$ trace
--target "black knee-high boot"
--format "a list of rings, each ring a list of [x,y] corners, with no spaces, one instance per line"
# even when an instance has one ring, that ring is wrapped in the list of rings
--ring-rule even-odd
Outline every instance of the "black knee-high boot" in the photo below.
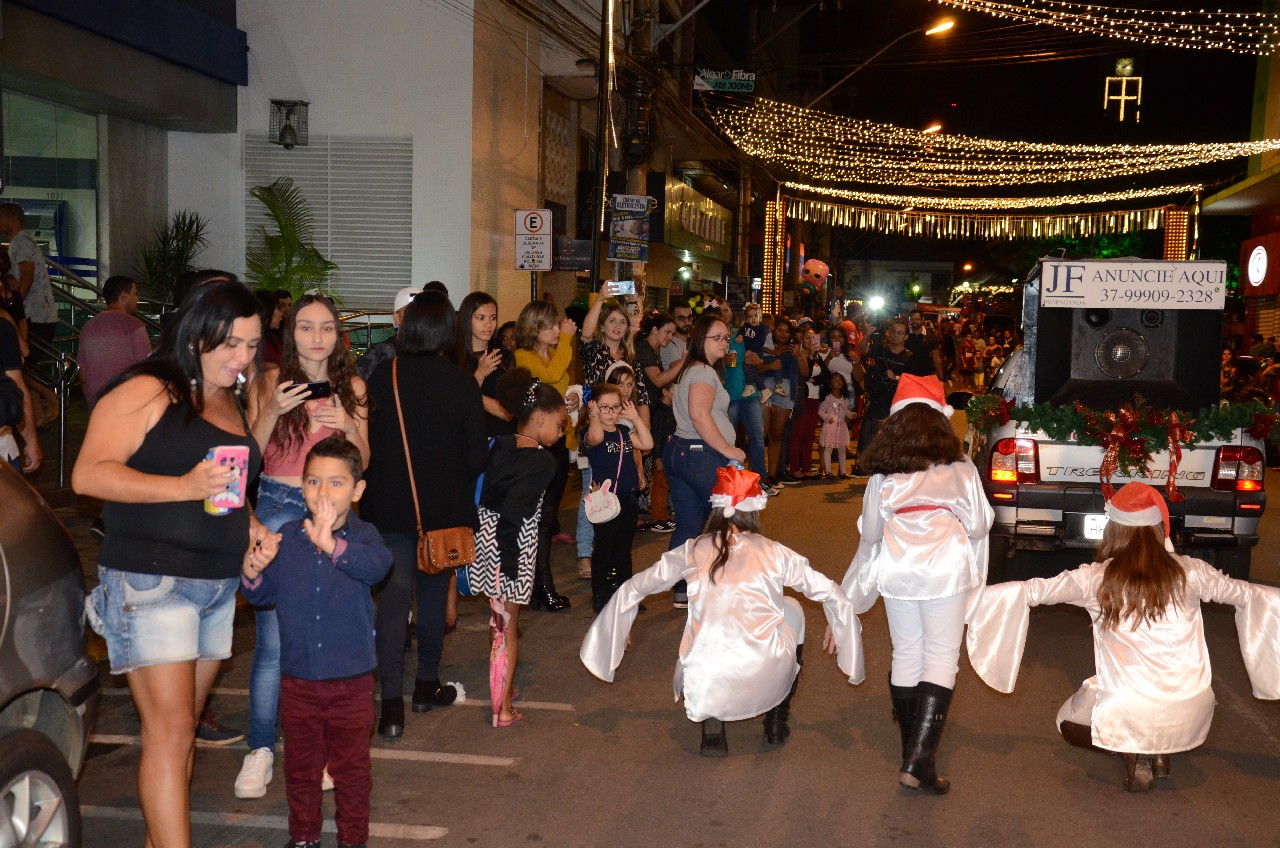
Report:
[[[780,704],[766,712],[764,719],[764,729],[766,741],[771,744],[783,744],[790,733],[788,722],[791,701],[797,689],[800,671],[798,671],[788,694]],[[803,643],[797,645],[796,654],[797,663],[802,666]]]
[[[950,781],[936,774],[936,756],[953,690],[933,683],[922,682],[918,684],[919,698],[918,712],[908,742],[908,749],[899,778],[900,784],[911,789],[926,787],[938,794],[943,794],[950,790]]]
[[[890,682],[890,692],[892,704],[892,714],[899,727],[901,740],[901,761],[904,769],[909,751],[909,746],[918,711],[920,698],[918,686],[906,687],[895,686]]]

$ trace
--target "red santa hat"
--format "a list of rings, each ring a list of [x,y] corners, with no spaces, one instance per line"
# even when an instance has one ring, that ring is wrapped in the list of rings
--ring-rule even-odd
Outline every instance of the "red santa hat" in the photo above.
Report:
[[[895,413],[911,403],[922,403],[940,412],[949,418],[955,410],[946,402],[943,385],[937,377],[932,375],[923,377],[910,374],[902,374],[890,408],[890,414]]]
[[[1106,512],[1111,522],[1126,526],[1147,526],[1162,525],[1165,537],[1164,546],[1171,553],[1175,552],[1170,537],[1170,524],[1168,508],[1164,498],[1157,490],[1145,483],[1138,481],[1131,481],[1120,488],[1106,505]]]
[[[757,473],[737,467],[730,466],[717,468],[717,480],[710,498],[711,507],[722,507],[725,517],[731,517],[737,512],[758,512],[766,506],[768,498],[763,493],[760,487],[760,477]]]

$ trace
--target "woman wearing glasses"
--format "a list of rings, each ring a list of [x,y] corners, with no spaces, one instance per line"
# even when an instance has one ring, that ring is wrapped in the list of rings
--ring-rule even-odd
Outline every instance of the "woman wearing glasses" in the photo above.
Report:
[[[728,326],[716,315],[708,313],[699,317],[690,334],[687,357],[675,380],[672,407],[676,423],[675,430],[664,452],[663,460],[670,486],[670,500],[676,512],[676,527],[669,545],[671,551],[700,535],[710,512],[710,495],[717,478],[717,469],[734,461],[741,463],[747,456],[735,446],[735,430],[728,417],[730,399],[721,379],[722,361],[729,350],[730,334]],[[687,590],[682,580],[674,588],[673,604],[678,608],[687,608]]]

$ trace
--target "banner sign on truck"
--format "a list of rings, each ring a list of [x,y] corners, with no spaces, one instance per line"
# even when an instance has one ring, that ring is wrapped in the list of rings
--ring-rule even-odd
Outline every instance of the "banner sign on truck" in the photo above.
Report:
[[[1079,261],[1044,259],[1042,263],[1040,302],[1042,307],[1079,308],[1110,308],[1223,310],[1225,303],[1227,263],[1215,260],[1174,261],[1122,260],[1089,260]]]

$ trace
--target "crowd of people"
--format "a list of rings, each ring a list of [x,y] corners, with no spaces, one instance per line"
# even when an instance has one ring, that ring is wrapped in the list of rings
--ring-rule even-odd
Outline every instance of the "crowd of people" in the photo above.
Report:
[[[405,654],[417,643],[410,707],[417,714],[453,704],[459,694],[439,673],[459,591],[489,598],[494,653],[492,725],[507,728],[524,719],[514,696],[522,607],[554,613],[571,607],[551,575],[552,545],[573,542],[596,616],[580,651],[588,670],[611,681],[646,595],[671,590],[673,607],[689,609],[676,683],[690,719],[703,722],[703,754],[727,753],[726,722],[764,714],[765,741],[783,745],[803,654],[804,614],[785,586],[822,603],[828,626],[823,643],[852,683],[865,678],[857,617],[883,597],[892,645],[889,694],[902,737],[901,785],[944,794],[950,785],[935,769],[966,624],[974,667],[995,687],[1011,689],[1022,647],[998,617],[1013,608],[1063,601],[1090,608],[1101,650],[1117,650],[1114,673],[1090,680],[1058,717],[1067,741],[1126,754],[1126,788],[1143,790],[1168,769],[1168,755],[1203,742],[1212,706],[1197,600],[1228,600],[1257,617],[1248,634],[1250,671],[1275,647],[1280,594],[1211,574],[1199,562],[1167,552],[1167,522],[1145,492],[1116,499],[1098,562],[1062,578],[986,593],[986,537],[993,518],[978,475],[951,427],[947,375],[965,363],[954,356],[981,328],[893,316],[878,332],[859,309],[842,318],[763,314],[713,298],[644,312],[607,286],[585,310],[561,310],[549,298],[531,302],[504,325],[493,297],[474,291],[455,306],[440,282],[396,294],[394,337],[354,357],[332,300],[316,292],[285,300],[214,271],[193,275],[154,352],[121,353],[106,372],[93,370],[90,423],[71,478],[75,490],[104,501],[99,581],[85,606],[91,624],[107,643],[112,674],[125,674],[142,725],[139,795],[151,845],[189,845],[189,790],[195,738],[213,722],[205,704],[231,642],[237,592],[255,608],[248,749],[233,792],[246,800],[266,795],[281,731],[291,847],[319,845],[322,791],[335,788],[339,844],[366,843],[371,789],[370,737],[398,740],[405,729]],[[757,515],[785,487],[806,478],[844,478],[853,441],[855,474],[866,477],[858,552],[841,585],[813,571],[803,556],[762,536]],[[1158,634],[1135,641],[1116,633],[1172,620],[1192,623],[1186,675],[1153,697],[1145,682],[1161,660]],[[633,575],[635,533],[669,533],[668,552],[656,565]],[[1178,727],[1142,727],[1131,711],[1148,702],[1174,705]],[[576,527],[558,523],[565,493],[573,474],[581,479]],[[115,310],[127,316],[137,288],[125,279],[109,286]],[[1280,681],[1262,670],[1254,689],[1280,695]],[[113,318],[102,329],[132,340],[136,327]]]

